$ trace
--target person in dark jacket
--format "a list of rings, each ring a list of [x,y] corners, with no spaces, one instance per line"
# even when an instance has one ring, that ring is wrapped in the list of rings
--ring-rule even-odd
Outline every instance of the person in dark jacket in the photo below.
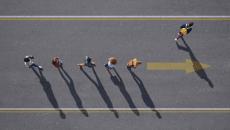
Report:
[[[30,55],[28,55],[24,57],[24,63],[25,67],[31,68],[34,67],[38,68],[39,70],[43,70],[42,66],[40,66],[36,64],[35,64],[33,60],[34,60],[34,56]]]

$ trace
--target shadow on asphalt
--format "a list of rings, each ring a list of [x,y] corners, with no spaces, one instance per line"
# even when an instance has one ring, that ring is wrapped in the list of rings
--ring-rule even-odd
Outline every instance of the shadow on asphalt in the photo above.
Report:
[[[87,110],[84,109],[81,98],[79,96],[76,91],[74,83],[72,79],[69,75],[65,70],[62,65],[59,69],[58,67],[58,70],[61,76],[67,85],[71,94],[74,99],[76,104],[81,111],[83,115],[87,117],[89,116]]]
[[[185,46],[186,47],[179,45],[176,41],[177,48],[184,51],[188,52],[191,60],[192,61],[194,70],[199,77],[207,82],[208,82],[209,86],[212,88],[214,88],[214,86],[211,80],[209,79],[207,74],[199,61],[194,54],[192,50],[188,44],[186,42],[183,37],[181,38]]]
[[[101,96],[104,101],[109,109],[110,109],[111,112],[113,112],[116,118],[119,118],[119,115],[117,111],[112,108],[114,108],[111,100],[109,96],[104,88],[104,87],[101,82],[93,66],[92,68],[93,72],[96,78],[96,81],[91,77],[89,75],[84,69],[81,69],[81,70],[86,77],[95,85]]]
[[[113,69],[116,75],[112,75],[112,74],[109,69],[107,69],[110,75],[111,79],[114,84],[114,85],[118,86],[119,89],[123,96],[126,100],[130,108],[132,109],[133,113],[135,113],[138,117],[140,114],[135,105],[131,97],[126,89],[125,85],[122,79],[114,67]]]
[[[156,116],[160,119],[162,118],[161,114],[155,109],[155,106],[152,100],[145,87],[142,81],[131,69],[132,68],[127,68],[132,76],[134,80],[138,86],[141,92],[142,98],[144,102],[146,105],[147,106],[152,109],[152,111],[156,113]]]
[[[33,66],[32,69],[35,74],[39,79],[40,80],[40,84],[42,85],[44,91],[47,96],[48,100],[49,100],[53,107],[54,108],[58,111],[59,111],[60,116],[63,120],[64,118],[65,120],[66,116],[62,110],[60,109],[57,101],[54,95],[51,84],[50,85],[49,81],[47,81],[42,72],[43,71],[38,70],[40,71],[38,73],[37,71]]]

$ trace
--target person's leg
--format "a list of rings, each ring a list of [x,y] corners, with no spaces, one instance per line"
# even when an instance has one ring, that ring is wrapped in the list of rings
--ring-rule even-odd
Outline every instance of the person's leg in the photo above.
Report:
[[[177,41],[179,38],[183,37],[183,34],[179,32],[177,35],[177,37],[173,40]]]
[[[86,65],[83,63],[79,63],[81,64],[76,64],[81,68],[79,69],[84,69],[82,68]]]
[[[29,65],[29,68],[33,68],[38,67],[35,63],[33,63]]]
[[[96,66],[95,62],[91,62],[90,65],[90,67],[95,67]]]
[[[34,63],[33,63],[29,66],[31,67],[35,67],[39,69],[39,70],[43,70],[42,66],[40,66]]]
[[[60,58],[59,60],[61,67],[63,64],[63,62]]]
[[[25,67],[30,67],[29,62],[24,62]]]
[[[106,66],[104,67],[108,68],[108,63],[103,65]]]
[[[183,34],[180,32],[179,31],[177,39],[181,38],[182,36],[183,38]]]

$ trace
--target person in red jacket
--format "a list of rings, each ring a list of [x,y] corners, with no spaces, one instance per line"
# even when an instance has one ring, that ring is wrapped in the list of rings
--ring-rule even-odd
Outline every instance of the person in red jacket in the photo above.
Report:
[[[63,63],[59,57],[53,57],[52,60],[52,64],[57,68],[58,68],[62,67]]]

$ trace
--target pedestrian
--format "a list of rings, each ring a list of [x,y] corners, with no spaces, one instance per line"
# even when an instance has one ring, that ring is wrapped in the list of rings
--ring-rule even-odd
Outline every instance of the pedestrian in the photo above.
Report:
[[[189,22],[189,23],[184,24],[180,26],[180,29],[178,33],[176,38],[173,40],[178,41],[179,38],[181,38],[186,35],[190,33],[192,29],[192,27],[194,23],[193,22]]]
[[[103,65],[107,68],[106,69],[111,77],[113,77],[112,73],[111,72],[112,68],[115,72],[115,66],[117,63],[117,58],[113,57],[109,57],[111,58],[108,58],[108,62],[105,64]]]
[[[115,57],[111,57],[109,58],[108,59],[108,63],[104,65],[107,69],[113,69],[117,63],[117,59]]]
[[[35,64],[33,60],[34,60],[34,56],[30,55],[26,55],[24,58],[24,63],[25,67],[32,68],[32,67],[36,67],[40,70],[43,70],[42,66],[40,66],[36,64]]]
[[[58,57],[53,57],[52,60],[52,64],[57,68],[58,68],[62,67],[63,63],[61,59]]]
[[[86,55],[84,62],[85,63],[76,64],[81,68],[79,69],[83,69],[84,66],[86,66],[90,68],[95,67],[96,66],[95,62],[93,62],[91,57],[87,56]]]
[[[134,68],[134,69],[141,64],[143,63],[140,61],[139,62],[137,58],[132,58],[134,59],[129,60],[127,64],[127,68],[129,69]]]

